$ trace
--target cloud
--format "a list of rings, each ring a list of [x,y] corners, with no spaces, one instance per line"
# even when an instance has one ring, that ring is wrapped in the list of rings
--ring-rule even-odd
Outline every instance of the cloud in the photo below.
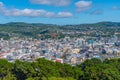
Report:
[[[57,15],[57,17],[62,17],[63,18],[68,17],[72,17],[73,16],[72,13],[68,12],[59,12]]]
[[[5,10],[6,9],[3,3],[1,1],[0,4],[0,13],[3,13]]]
[[[92,15],[99,15],[103,14],[103,11],[101,10],[95,10],[89,13]]]
[[[5,5],[1,2],[0,1],[0,6],[4,6]]]
[[[23,16],[36,17],[38,16],[43,17],[50,17],[54,16],[54,13],[45,11],[46,10],[36,10],[25,8],[27,9],[19,10],[21,9],[16,9],[6,10],[5,13],[6,16]]]
[[[17,17],[21,16],[30,17],[38,17],[51,18],[65,18],[72,17],[72,13],[68,12],[60,12],[56,13],[47,11],[45,10],[39,9],[37,10],[25,8],[26,9],[15,9],[17,8],[10,9],[6,9],[3,3],[1,1],[0,4],[0,9],[1,13],[5,15],[6,16],[10,16]]]
[[[110,9],[115,10],[120,10],[120,8],[116,6],[114,6]]]
[[[90,8],[92,5],[92,1],[79,1],[75,3],[75,5],[77,9],[77,11],[79,11],[80,12],[85,10],[90,9]]]
[[[28,8],[21,10],[17,9],[7,10],[5,13],[5,15],[10,16],[22,16],[35,17],[39,17],[37,16],[41,17],[54,18],[63,18],[72,17],[72,13],[68,12],[59,12],[55,14],[54,12],[50,12],[43,10],[39,10],[27,9]]]
[[[68,6],[70,4],[71,0],[30,0],[31,3],[36,4],[51,5],[58,6]]]

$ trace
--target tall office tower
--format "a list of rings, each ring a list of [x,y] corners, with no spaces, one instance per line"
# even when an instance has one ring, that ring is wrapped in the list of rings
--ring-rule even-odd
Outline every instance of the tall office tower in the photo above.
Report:
[[[101,39],[101,35],[100,31],[97,35],[97,40],[99,43]]]
[[[117,36],[115,35],[113,35],[110,40],[111,43],[116,43],[117,41]]]
[[[85,48],[86,44],[86,40],[84,38],[82,41],[82,47]]]
[[[112,36],[114,37],[114,42],[117,42],[118,39],[116,35]]]
[[[91,45],[91,48],[94,48],[94,39],[90,39],[92,40],[89,40],[89,44]]]

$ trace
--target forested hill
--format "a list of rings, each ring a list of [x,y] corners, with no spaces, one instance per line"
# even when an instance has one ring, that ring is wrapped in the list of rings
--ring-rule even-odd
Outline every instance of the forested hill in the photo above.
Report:
[[[40,38],[51,38],[50,34],[54,33],[59,35],[59,38],[61,38],[65,36],[67,34],[62,34],[62,32],[71,31],[81,31],[79,32],[83,31],[81,32],[92,30],[97,31],[101,31],[105,34],[107,33],[105,32],[110,32],[110,34],[109,35],[115,32],[116,31],[118,31],[119,33],[120,29],[120,23],[116,22],[102,22],[91,24],[87,24],[71,25],[60,25],[48,24],[36,23],[32,23],[16,22],[10,22],[12,23],[0,24],[0,38],[10,39],[9,38],[14,36],[25,37],[23,36],[27,37]],[[71,34],[70,36],[72,35],[73,37],[76,36]],[[84,36],[86,35],[81,34]],[[91,33],[94,34],[96,33]]]
[[[38,59],[34,62],[22,62],[17,60],[15,63],[11,63],[5,60],[0,59],[0,80],[120,80],[120,59],[118,59],[104,60],[102,63],[100,59],[95,59],[87,60],[81,64],[73,67],[67,64],[55,63],[51,61],[48,61],[44,59]]]

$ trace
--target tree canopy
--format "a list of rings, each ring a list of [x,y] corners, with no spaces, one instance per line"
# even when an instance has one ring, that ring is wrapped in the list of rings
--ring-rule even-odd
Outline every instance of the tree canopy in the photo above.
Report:
[[[101,60],[97,59],[86,60],[86,61],[78,65],[74,66],[72,66],[68,64],[63,64],[50,61],[43,59],[39,58],[41,59],[38,59],[34,62],[25,62],[17,60],[13,63],[8,62],[7,60],[1,59],[0,60],[0,80],[120,80],[120,59],[113,59],[109,60],[107,59],[102,62]]]

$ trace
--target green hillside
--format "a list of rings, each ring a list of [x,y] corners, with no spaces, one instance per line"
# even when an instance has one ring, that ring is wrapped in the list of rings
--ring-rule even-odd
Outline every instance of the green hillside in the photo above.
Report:
[[[47,38],[52,38],[54,37],[50,35],[53,34],[53,33],[60,36],[58,37],[61,38],[65,36],[66,35],[68,34],[62,34],[62,32],[73,31],[73,32],[78,31],[82,32],[89,31],[87,32],[92,31],[94,31],[89,35],[87,36],[92,36],[92,35],[96,33],[94,32],[100,31],[104,34],[102,35],[105,36],[113,35],[115,31],[119,32],[120,30],[120,23],[114,22],[102,22],[91,24],[87,24],[71,25],[58,25],[48,24],[36,23],[32,23],[16,22],[10,22],[12,23],[0,24],[0,38],[10,39],[8,38],[12,37],[16,37],[14,36],[21,37],[25,37],[40,38],[46,39]],[[69,35],[74,37],[75,37],[75,36],[76,35],[71,35],[73,34]],[[86,36],[82,34],[79,36]],[[77,37],[80,37],[78,36],[76,36]]]

